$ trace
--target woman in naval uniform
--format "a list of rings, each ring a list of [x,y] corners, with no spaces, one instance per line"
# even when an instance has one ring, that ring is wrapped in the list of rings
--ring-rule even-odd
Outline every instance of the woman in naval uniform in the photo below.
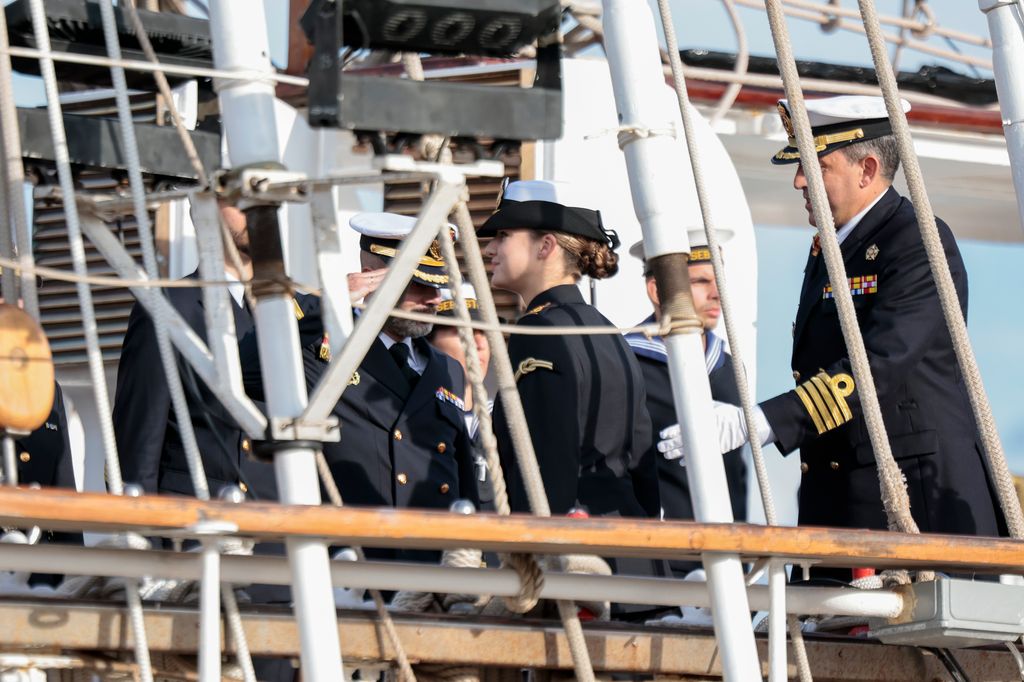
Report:
[[[641,371],[633,353],[620,334],[513,335],[507,346],[552,514],[559,515],[581,506],[594,516],[657,517],[660,509],[656,462],[649,447],[652,437]],[[600,212],[583,207],[586,202],[573,198],[571,186],[547,181],[522,181],[509,184],[496,212],[486,222],[478,234],[492,238],[485,251],[494,266],[492,286],[519,294],[527,306],[516,326],[527,328],[612,326],[609,320],[585,301],[577,285],[583,275],[599,280],[616,274],[618,235],[602,226]],[[504,406],[499,399],[495,406],[494,425],[512,511],[530,512],[524,485],[517,466]],[[615,572],[649,575],[662,573],[651,561],[613,561]]]

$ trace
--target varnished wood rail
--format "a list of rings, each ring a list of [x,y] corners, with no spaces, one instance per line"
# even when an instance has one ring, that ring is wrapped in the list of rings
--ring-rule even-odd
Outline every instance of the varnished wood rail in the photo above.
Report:
[[[922,567],[961,572],[1015,573],[1024,571],[1024,540],[927,534],[913,535],[876,531],[806,527],[769,527],[746,524],[707,524],[619,518],[539,518],[523,515],[500,517],[491,514],[463,515],[444,512],[371,508],[300,507],[263,503],[236,504],[168,496],[119,497],[96,493],[77,493],[61,489],[0,488],[0,525],[26,527],[34,525],[53,530],[81,530],[103,532],[134,531],[149,535],[188,534],[188,529],[205,521],[227,522],[237,529],[237,535],[268,539],[290,536],[324,538],[333,543],[378,547],[430,549],[475,547],[487,550],[559,554],[583,553],[624,557],[682,557],[707,552],[738,553],[745,557],[781,557],[797,562],[806,560],[834,566]]]

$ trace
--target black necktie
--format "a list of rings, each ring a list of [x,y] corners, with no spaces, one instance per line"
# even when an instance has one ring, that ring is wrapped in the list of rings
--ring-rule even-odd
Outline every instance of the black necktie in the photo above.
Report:
[[[397,342],[390,347],[389,352],[399,368],[402,374],[408,382],[411,388],[415,386],[421,376],[409,365],[410,347],[403,342]]]

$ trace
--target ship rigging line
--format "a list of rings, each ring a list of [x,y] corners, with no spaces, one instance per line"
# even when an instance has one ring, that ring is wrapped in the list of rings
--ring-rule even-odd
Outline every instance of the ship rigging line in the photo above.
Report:
[[[899,101],[899,91],[883,42],[877,12],[873,0],[858,0],[874,63],[899,149],[899,153],[924,244],[938,292],[943,312],[969,396],[1001,507],[1011,536],[1017,538],[1024,538],[1024,516],[1015,489],[969,337],[938,231],[905,114]]]
[[[732,313],[731,294],[728,286],[698,142],[694,132],[693,109],[690,103],[671,10],[668,0],[659,0],[658,4],[673,78],[673,84],[683,125],[687,148],[706,237],[719,290],[727,338],[733,357],[734,378],[738,391],[744,420],[747,426],[753,462],[767,524],[778,525],[773,495],[760,439],[756,436],[754,404],[742,354],[742,347]],[[785,567],[776,561],[768,563],[770,590],[774,597],[769,609],[769,678],[771,682],[778,682],[787,678],[786,652]],[[799,622],[794,617],[789,620],[800,682],[811,682],[812,678]],[[731,93],[733,100],[739,89],[734,92],[727,91],[714,115],[723,113],[723,105],[728,106]],[[737,26],[740,45],[745,51],[746,45],[739,23]],[[746,54],[741,61],[738,57],[736,68],[746,70]],[[724,0],[733,17],[735,13],[730,0]]]
[[[841,287],[836,290],[835,300],[838,308],[840,325],[858,390],[864,418],[878,469],[883,505],[890,529],[911,533],[920,533],[910,511],[910,504],[905,482],[892,453],[864,343],[849,289]],[[781,0],[765,0],[772,34],[790,108],[797,144],[808,184],[813,213],[830,281],[846,281],[846,272],[836,234],[834,220],[825,191],[821,168],[816,154],[797,67],[793,54]]]
[[[53,58],[43,0],[30,0],[29,4],[32,24],[36,42],[39,46],[39,64],[45,90],[50,131],[55,153],[55,162],[62,191],[70,200],[65,209],[69,243],[75,272],[79,275],[88,274],[82,229],[76,204],[74,200],[75,192]],[[124,487],[112,424],[109,396],[98,339],[98,332],[91,292],[87,284],[79,282],[77,287],[87,352],[88,363],[105,456],[107,482],[113,494],[124,495]],[[152,682],[153,678],[138,581],[125,578],[125,592],[135,644],[136,661],[142,682]]]
[[[205,676],[219,676],[221,670],[219,604],[223,602],[227,624],[237,643],[238,659],[245,682],[257,682],[232,585],[203,579],[201,587],[202,616],[200,630],[199,670]],[[157,277],[159,273],[152,227],[146,205],[145,189],[138,153],[138,148],[124,68],[113,65],[110,69],[128,174],[145,270],[150,277]],[[153,323],[160,357],[194,490],[198,499],[209,499],[209,487],[187,401],[169,333],[164,309],[158,307],[149,312]],[[112,0],[105,0],[100,3],[101,17],[108,55],[115,61],[122,57]],[[205,187],[207,178],[188,134],[184,129],[167,87],[165,99],[185,146],[185,150]],[[221,545],[217,539],[207,539],[203,541],[204,564],[210,562],[219,574]],[[131,2],[127,2],[129,11],[148,57],[155,56]],[[162,73],[156,72],[157,80],[166,87],[167,83]],[[213,607],[218,613],[205,613]]]

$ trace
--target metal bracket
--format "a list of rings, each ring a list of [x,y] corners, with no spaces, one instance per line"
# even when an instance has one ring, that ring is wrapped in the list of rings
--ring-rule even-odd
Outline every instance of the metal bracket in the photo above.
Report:
[[[304,174],[279,168],[257,167],[251,166],[216,173],[215,179],[218,195],[252,206],[256,204],[280,204],[286,202],[304,202],[309,200],[309,187],[303,183],[308,177]]]
[[[275,441],[298,440],[325,442],[340,442],[340,428],[338,418],[333,416],[329,416],[321,420],[317,420],[298,418],[273,418],[269,419],[270,436]]]
[[[490,177],[501,178],[505,176],[506,170],[503,162],[494,160],[479,160],[465,164],[443,164],[432,162],[418,161],[410,156],[403,154],[388,154],[374,157],[372,163],[374,168],[384,171],[409,172],[420,172],[436,174],[450,173],[454,168],[461,176],[478,177]]]

